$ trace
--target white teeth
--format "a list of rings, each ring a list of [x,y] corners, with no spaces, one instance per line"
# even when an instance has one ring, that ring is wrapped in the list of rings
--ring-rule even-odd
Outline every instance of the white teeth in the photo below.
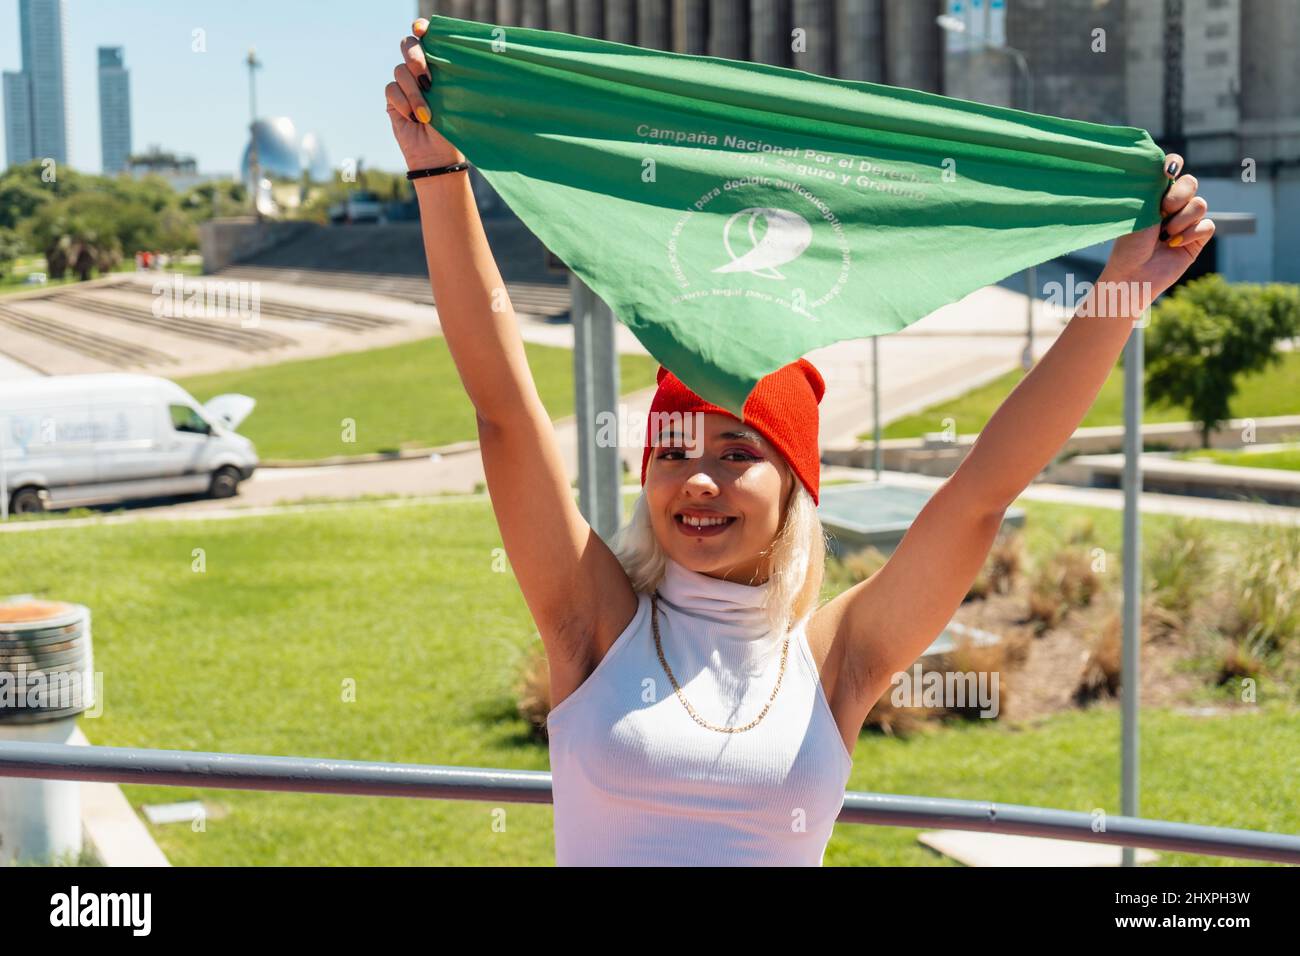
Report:
[[[705,527],[727,523],[731,519],[725,518],[700,518],[684,515],[682,517],[683,522],[694,527]]]

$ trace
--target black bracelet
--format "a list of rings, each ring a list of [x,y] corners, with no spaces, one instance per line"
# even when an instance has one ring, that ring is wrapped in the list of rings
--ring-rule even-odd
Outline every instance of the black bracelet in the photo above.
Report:
[[[448,166],[407,171],[406,178],[409,180],[430,176],[439,175],[464,170],[469,168],[468,162],[459,162]]]

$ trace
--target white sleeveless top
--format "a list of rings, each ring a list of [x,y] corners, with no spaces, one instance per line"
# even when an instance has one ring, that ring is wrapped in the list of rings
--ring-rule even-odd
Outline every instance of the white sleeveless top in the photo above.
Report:
[[[744,732],[724,733],[698,725],[682,704],[660,662],[651,629],[650,596],[641,593],[636,614],[583,684],[549,713],[548,725],[557,866],[819,866],[840,809],[853,762],[833,717],[805,635],[808,614],[791,629],[787,663],[778,694],[764,720]],[[760,714],[777,683],[783,638],[773,634],[761,607],[768,585],[747,586],[697,573],[669,559],[665,579],[659,589],[659,628],[664,656],[686,699],[704,721],[720,727],[744,726]]]

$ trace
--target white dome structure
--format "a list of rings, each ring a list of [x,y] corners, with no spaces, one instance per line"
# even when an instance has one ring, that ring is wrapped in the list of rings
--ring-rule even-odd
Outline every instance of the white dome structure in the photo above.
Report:
[[[291,118],[282,116],[257,120],[253,126],[253,137],[257,142],[259,171],[263,179],[299,181],[304,171],[314,183],[330,180],[332,174],[323,144],[316,133],[299,134]],[[251,140],[245,147],[240,164],[241,178],[245,184],[252,184],[250,162]]]

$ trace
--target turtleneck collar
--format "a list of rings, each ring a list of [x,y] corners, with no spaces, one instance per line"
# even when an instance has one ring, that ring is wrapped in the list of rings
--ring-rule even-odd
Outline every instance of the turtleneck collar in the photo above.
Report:
[[[674,610],[711,622],[709,631],[733,638],[754,639],[763,637],[771,632],[771,625],[763,607],[769,588],[767,583],[755,586],[741,584],[713,577],[690,569],[667,557],[665,576],[658,589],[661,607],[666,604]]]

